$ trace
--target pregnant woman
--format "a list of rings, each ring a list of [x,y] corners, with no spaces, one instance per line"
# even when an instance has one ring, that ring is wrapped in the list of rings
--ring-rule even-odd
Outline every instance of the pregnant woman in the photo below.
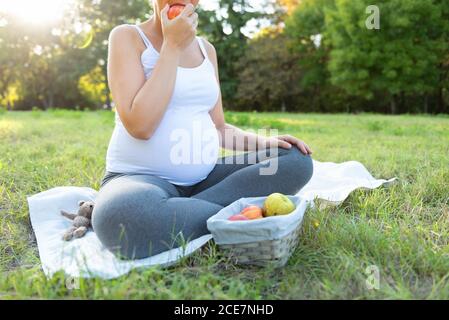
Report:
[[[194,9],[200,0],[153,0],[154,16],[140,25],[122,25],[114,28],[110,35],[108,67],[108,81],[116,105],[115,126],[106,155],[106,168],[93,214],[93,228],[102,244],[119,257],[128,259],[145,258],[179,246],[185,241],[207,234],[206,220],[225,206],[242,197],[265,196],[275,192],[294,195],[310,180],[313,170],[310,148],[302,141],[289,135],[271,137],[247,132],[225,123],[221,99],[216,52],[212,44],[196,35],[198,16]],[[220,148],[247,152],[218,159]],[[181,14],[172,19],[174,6],[182,9]]]

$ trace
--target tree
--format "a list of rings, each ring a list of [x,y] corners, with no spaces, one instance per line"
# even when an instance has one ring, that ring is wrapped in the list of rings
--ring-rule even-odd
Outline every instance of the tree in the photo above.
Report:
[[[220,7],[219,12],[224,12],[220,15],[213,11],[209,11],[199,8],[199,28],[200,34],[206,37],[215,46],[219,61],[219,68],[222,94],[223,94],[224,105],[232,107],[235,102],[235,94],[239,85],[238,76],[240,71],[236,66],[236,61],[245,54],[248,38],[243,32],[243,28],[247,25],[248,21],[266,16],[265,13],[255,11],[250,4],[248,0],[240,0],[236,1],[230,0],[223,0],[218,2]]]
[[[31,26],[25,21],[19,21],[10,16],[3,17],[8,21],[6,26],[0,27],[0,33],[2,40],[0,44],[1,49],[0,58],[2,65],[0,77],[0,93],[4,95],[11,83],[20,83],[20,103],[17,103],[17,108],[26,109],[36,106],[46,109],[61,106],[68,108],[81,107],[96,107],[99,103],[91,100],[91,95],[85,95],[86,91],[81,89],[79,82],[83,76],[96,74],[98,79],[102,79],[104,83],[100,87],[106,100],[106,104],[110,106],[110,94],[108,89],[106,63],[109,32],[117,25],[124,23],[133,23],[150,15],[149,1],[145,0],[128,1],[124,3],[111,0],[94,1],[90,0],[78,0],[64,17],[63,21],[49,25]],[[99,67],[103,76],[98,77]]]
[[[237,64],[237,68],[241,70],[239,76],[239,85],[236,97],[238,101],[239,109],[246,110],[257,110],[261,111],[276,110],[280,108],[284,111],[288,110],[293,111],[298,107],[296,104],[300,93],[299,82],[300,73],[297,62],[299,57],[289,51],[287,43],[288,39],[279,27],[272,27],[262,30],[256,37],[250,41],[245,55],[241,57]]]
[[[366,15],[364,13],[369,1],[335,0],[335,10],[326,10],[326,34],[332,47],[330,54],[329,70],[331,74],[331,80],[333,84],[343,89],[349,94],[372,100],[376,92],[383,92],[389,96],[391,113],[409,110],[403,103],[398,107],[398,101],[404,102],[406,95],[419,96],[425,96],[432,95],[439,86],[442,69],[440,64],[448,51],[447,32],[448,21],[442,18],[442,3],[430,0],[384,0],[376,2],[380,10],[381,30],[369,30],[365,25]]]
[[[84,0],[79,0],[78,19],[90,25],[93,38],[92,43],[83,51],[86,51],[85,57],[89,56],[95,61],[93,66],[89,71],[90,74],[99,67],[103,74],[100,78],[104,80],[103,90],[103,94],[105,98],[105,105],[111,109],[111,103],[109,87],[107,81],[107,61],[108,40],[110,31],[116,26],[121,24],[128,23],[133,24],[150,17],[152,9],[148,0],[138,0],[122,2],[123,1],[105,0],[100,1]]]
[[[330,80],[330,74],[327,66],[331,49],[330,44],[326,38],[325,8],[331,7],[335,0],[303,0],[287,18],[285,24],[285,32],[290,40],[289,44],[293,52],[298,58],[297,62],[301,71],[302,75],[298,84],[303,90],[309,105],[316,111],[337,111],[331,106],[335,102],[326,98],[336,89],[331,87]]]
[[[83,98],[77,89],[77,83],[80,76],[88,71],[92,67],[83,51],[78,48],[75,41],[77,36],[71,33],[54,33],[55,26],[49,25],[36,26],[32,29],[28,28],[20,21],[11,20],[11,29],[21,30],[12,44],[25,58],[21,64],[14,66],[16,73],[16,80],[20,82],[20,90],[21,100],[16,107],[20,109],[28,109],[34,106],[46,109],[58,106],[74,107],[84,103]]]
[[[0,103],[5,104],[7,109],[13,109],[13,102],[9,96],[13,87],[17,87],[17,78],[20,73],[18,67],[25,63],[27,56],[26,44],[21,37],[20,30],[14,29],[13,28],[9,29],[7,24],[3,26],[0,26],[0,97]]]
[[[298,6],[301,1],[302,0],[279,0],[279,4],[285,8],[287,13],[291,14],[290,13]]]
[[[329,110],[329,106],[334,103],[330,110],[338,109],[351,110],[387,111],[387,103],[391,113],[404,112],[447,112],[445,105],[445,93],[448,87],[447,64],[449,48],[448,36],[449,32],[448,1],[436,0],[383,0],[376,2],[380,12],[380,30],[367,28],[366,21],[370,14],[367,9],[371,2],[363,0],[302,0],[286,20],[286,32],[292,40],[292,48],[299,56],[299,63],[303,76],[300,84],[306,90],[312,90],[319,112]]]

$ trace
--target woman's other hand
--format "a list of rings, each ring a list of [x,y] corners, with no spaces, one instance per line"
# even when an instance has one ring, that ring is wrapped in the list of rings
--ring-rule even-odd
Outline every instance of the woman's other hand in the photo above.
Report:
[[[168,15],[169,5],[167,4],[161,11],[162,29],[165,43],[172,48],[177,49],[181,51],[185,49],[189,45],[190,45],[195,38],[198,24],[198,14],[194,11],[195,9],[193,5],[191,4],[186,5],[181,14],[172,20],[169,20]]]
[[[271,137],[267,139],[267,143],[271,147],[281,147],[286,149],[290,149],[292,146],[296,146],[304,155],[310,154],[310,156],[313,152],[309,146],[303,141],[293,136],[289,135],[278,135],[280,136]]]

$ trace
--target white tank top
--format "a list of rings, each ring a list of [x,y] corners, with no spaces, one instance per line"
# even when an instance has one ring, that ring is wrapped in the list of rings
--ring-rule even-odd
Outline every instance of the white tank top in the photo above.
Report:
[[[214,167],[216,163],[219,151],[219,143],[218,134],[209,112],[216,105],[219,95],[219,87],[214,67],[209,59],[201,38],[197,36],[197,40],[204,58],[202,64],[194,68],[186,68],[178,66],[174,90],[166,111],[158,127],[149,140],[136,139],[129,134],[120,119],[118,112],[115,113],[115,126],[108,147],[106,159],[106,170],[110,172],[127,173],[139,173],[155,175],[177,185],[187,186],[195,184],[205,179]],[[136,25],[132,25],[138,31],[146,46],[145,50],[140,57],[146,80],[150,77],[158,58],[159,54],[140,28]]]

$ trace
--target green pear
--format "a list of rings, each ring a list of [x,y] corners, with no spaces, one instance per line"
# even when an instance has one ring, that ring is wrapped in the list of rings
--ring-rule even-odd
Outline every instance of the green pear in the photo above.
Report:
[[[264,216],[268,217],[278,215],[285,215],[291,213],[296,207],[294,203],[285,195],[280,193],[273,193],[266,198],[264,202]]]

